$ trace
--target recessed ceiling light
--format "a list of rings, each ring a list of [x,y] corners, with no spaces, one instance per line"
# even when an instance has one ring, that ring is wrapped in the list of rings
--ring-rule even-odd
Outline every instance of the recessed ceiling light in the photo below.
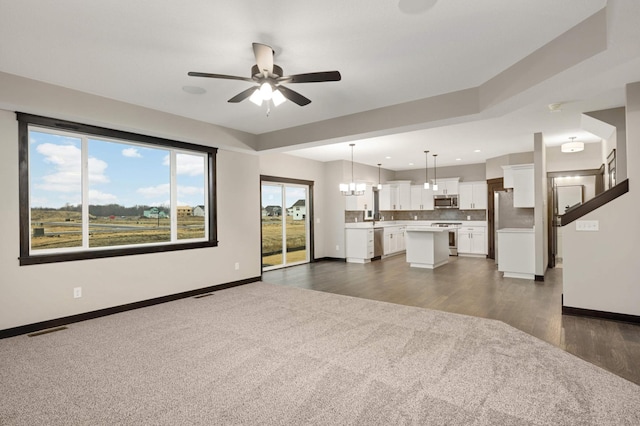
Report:
[[[391,157],[389,156],[384,157],[387,159],[391,159]]]
[[[206,90],[203,88],[195,86],[183,86],[182,89],[185,92],[191,94],[196,94],[198,95],[206,93]]]
[[[461,158],[456,158],[456,161],[461,161]]]
[[[411,162],[410,161],[409,165],[412,166],[415,164]]]
[[[479,149],[474,150],[475,153],[478,153],[482,151]]]
[[[562,103],[551,103],[553,104],[549,104],[548,107],[550,112],[560,112],[562,111],[561,106],[562,108]]]

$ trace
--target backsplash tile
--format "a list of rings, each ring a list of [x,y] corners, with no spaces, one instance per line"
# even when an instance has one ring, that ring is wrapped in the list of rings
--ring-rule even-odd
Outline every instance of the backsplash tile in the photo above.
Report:
[[[478,221],[486,221],[487,217],[486,210],[470,210],[448,209],[437,209],[439,210],[427,211],[423,210],[417,211],[381,211],[380,213],[385,221],[396,220],[409,220],[448,221],[452,220],[457,221],[466,221],[469,215],[469,220]],[[349,223],[360,222],[364,220],[364,211],[345,211],[345,223]]]

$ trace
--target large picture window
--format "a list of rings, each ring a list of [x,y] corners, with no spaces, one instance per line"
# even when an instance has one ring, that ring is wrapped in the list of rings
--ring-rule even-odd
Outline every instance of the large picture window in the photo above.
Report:
[[[197,145],[31,115],[18,113],[20,145],[20,264],[24,265],[216,246],[215,160],[217,149]]]

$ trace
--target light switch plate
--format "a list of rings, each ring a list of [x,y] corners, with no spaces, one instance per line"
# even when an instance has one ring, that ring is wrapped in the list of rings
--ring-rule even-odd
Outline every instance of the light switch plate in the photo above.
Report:
[[[576,221],[576,231],[599,231],[599,221],[597,220],[580,220]]]

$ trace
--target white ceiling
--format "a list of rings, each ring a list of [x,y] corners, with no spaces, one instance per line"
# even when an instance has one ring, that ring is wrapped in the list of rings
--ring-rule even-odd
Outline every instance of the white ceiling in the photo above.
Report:
[[[0,0],[0,71],[50,83],[231,128],[258,135],[479,86],[607,6],[608,49],[599,55],[526,93],[528,102],[449,125],[408,132],[386,132],[385,136],[364,139],[354,134],[338,143],[297,150],[288,147],[285,152],[322,161],[350,158],[349,142],[356,142],[355,161],[372,165],[382,162],[384,169],[399,170],[424,167],[424,149],[439,153],[438,165],[478,163],[507,153],[533,150],[533,132],[543,132],[547,144],[557,144],[575,136],[589,143],[600,139],[580,129],[580,113],[624,105],[624,83],[640,80],[640,34],[636,28],[640,13],[640,2],[629,0],[547,0],[525,1],[503,0],[401,0],[401,4],[427,8],[422,13],[404,14],[396,0],[326,0],[319,2],[284,0],[240,1],[112,0],[108,1],[64,0],[49,2],[34,0]],[[251,42],[270,44],[275,51],[275,62],[288,74],[339,69],[343,77],[341,82],[298,84],[289,86],[313,101],[303,108],[288,101],[269,113],[247,101],[234,105],[225,101],[250,86],[248,82],[187,77],[187,71],[249,76],[254,60]],[[204,94],[189,94],[182,89],[189,85],[207,90]],[[563,102],[562,112],[550,113],[547,104]]]

